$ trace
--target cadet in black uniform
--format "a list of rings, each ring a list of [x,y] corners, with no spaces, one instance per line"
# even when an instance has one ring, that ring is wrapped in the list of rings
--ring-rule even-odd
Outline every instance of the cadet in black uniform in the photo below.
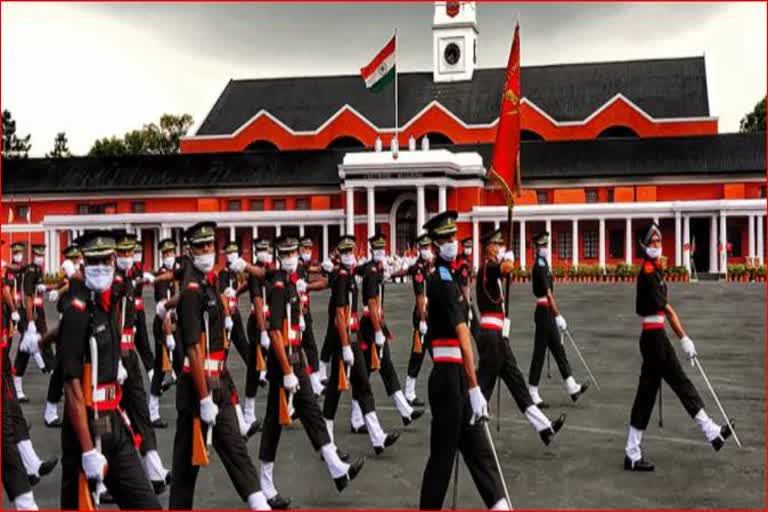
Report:
[[[470,289],[471,283],[474,277],[472,257],[473,249],[473,241],[471,237],[461,240],[460,252],[455,261],[455,271],[460,289],[465,298],[469,321],[468,325],[475,339],[478,334],[479,324],[478,320],[475,316],[475,312],[472,306],[472,298]]]
[[[353,341],[352,334],[358,331],[359,325],[357,311],[358,292],[355,277],[355,267],[357,262],[354,253],[355,241],[352,236],[346,235],[340,238],[337,248],[340,257],[340,265],[334,269],[329,279],[329,286],[331,290],[328,309],[328,325],[324,344],[329,347],[331,371],[327,385],[323,407],[323,414],[329,434],[333,440],[334,421],[340,399],[339,380],[341,367],[347,372],[352,390],[352,397],[359,405],[364,418],[365,428],[377,455],[396,442],[399,437],[399,432],[385,433],[380,424],[375,408],[375,403],[367,372],[365,357],[358,343]]]
[[[246,444],[241,434],[232,400],[234,386],[226,364],[228,347],[224,333],[224,311],[214,271],[215,253],[214,245],[216,224],[212,222],[201,222],[190,227],[185,234],[190,247],[191,267],[184,278],[177,307],[178,318],[177,337],[184,354],[183,366],[176,388],[177,423],[173,449],[172,481],[168,508],[188,510],[193,508],[195,487],[199,469],[192,461],[194,424],[197,418],[208,427],[202,430],[212,429],[212,443],[240,497],[253,510],[269,510],[264,494],[259,489],[258,473],[249,456]]]
[[[125,377],[120,354],[121,335],[118,323],[118,304],[113,300],[112,287],[114,268],[115,238],[111,232],[91,232],[80,238],[80,246],[85,258],[85,286],[73,291],[71,304],[64,312],[61,322],[61,360],[65,389],[65,419],[62,431],[62,466],[61,509],[78,510],[78,476],[82,470],[88,479],[103,483],[121,509],[159,509],[160,505],[147,478],[133,443],[133,438],[119,411],[119,381]]]
[[[307,363],[302,351],[303,342],[300,327],[302,311],[298,288],[306,285],[297,274],[298,264],[298,241],[291,237],[282,237],[275,242],[281,269],[273,272],[269,280],[268,301],[270,314],[269,323],[269,332],[271,340],[269,355],[271,363],[268,369],[269,391],[259,454],[261,466],[261,486],[272,508],[287,508],[291,501],[279,495],[273,481],[273,468],[282,427],[280,423],[280,392],[284,387],[289,410],[293,406],[314,449],[319,451],[339,492],[347,486],[348,482],[356,477],[365,462],[365,458],[360,458],[351,465],[343,462],[325,427],[319,406],[315,400],[306,370]]]
[[[130,269],[126,271],[126,276],[133,281],[134,323],[135,330],[134,335],[134,345],[149,379],[151,381],[153,377],[153,373],[154,357],[150,347],[146,317],[144,309],[143,290],[145,284],[152,284],[154,281],[154,275],[144,272],[143,267],[143,253],[140,241],[136,240],[132,256],[133,261]]]
[[[534,404],[541,408],[549,407],[542,401],[538,388],[547,348],[552,354],[564,381],[566,390],[574,402],[589,388],[589,380],[580,385],[574,379],[563,345],[562,334],[567,328],[567,324],[559,309],[554,297],[553,281],[548,260],[549,256],[547,246],[550,233],[545,232],[535,235],[534,239],[536,258],[531,277],[534,297],[536,296],[534,349],[529,374],[529,391]]]
[[[641,447],[642,435],[648,424],[662,379],[672,388],[688,413],[695,421],[715,450],[719,451],[732,433],[730,425],[718,426],[705,412],[703,402],[695,387],[683,370],[665,331],[665,321],[667,317],[674,332],[680,338],[681,348],[692,364],[697,354],[693,342],[684,330],[679,318],[667,299],[667,287],[663,280],[661,232],[657,224],[652,224],[646,231],[640,243],[644,253],[644,261],[637,280],[636,312],[642,319],[642,333],[640,339],[640,349],[643,360],[637,392],[632,409],[624,462],[624,470],[643,471],[654,471],[654,465],[642,457]]]
[[[416,241],[419,251],[419,256],[415,263],[409,269],[415,297],[415,304],[413,312],[413,336],[411,352],[409,360],[405,384],[405,398],[412,407],[421,407],[426,404],[416,396],[416,382],[423,362],[425,351],[424,340],[427,333],[426,280],[432,270],[433,253],[431,249],[432,241],[427,234],[422,234]]]
[[[479,356],[478,371],[478,381],[486,399],[490,400],[497,380],[500,376],[505,383],[520,410],[539,434],[545,445],[549,445],[555,434],[562,428],[566,415],[561,415],[553,424],[532,401],[524,377],[517,364],[509,343],[509,321],[505,313],[505,302],[501,279],[512,271],[514,264],[514,254],[506,249],[501,230],[497,229],[483,238],[483,261],[478,271],[476,286],[477,304],[480,316],[477,343]]]
[[[510,507],[505,498],[500,475],[494,461],[492,449],[481,422],[488,420],[487,402],[477,382],[470,334],[467,324],[467,309],[454,272],[452,268],[460,247],[455,238],[457,212],[448,210],[437,215],[424,225],[438,250],[435,272],[427,278],[428,317],[427,344],[434,364],[429,378],[428,391],[432,417],[430,439],[430,454],[423,476],[419,509],[441,510],[458,449],[461,453],[486,506],[493,509],[506,510]]]
[[[369,240],[372,259],[357,269],[357,273],[362,276],[363,317],[360,322],[360,347],[365,357],[366,367],[369,376],[374,370],[371,365],[375,350],[379,363],[379,373],[384,384],[387,395],[392,399],[404,425],[408,425],[414,420],[422,416],[424,412],[422,409],[414,410],[406,399],[401,389],[399,378],[392,362],[389,345],[389,341],[392,337],[384,318],[385,290],[384,280],[387,240],[381,233],[375,233]],[[359,430],[365,425],[359,404],[353,401],[352,416],[352,427]]]
[[[324,390],[322,382],[325,375],[321,375],[319,363],[319,353],[313,327],[313,322],[311,310],[311,298],[310,291],[315,291],[327,288],[328,282],[326,273],[322,271],[317,262],[313,261],[313,239],[306,236],[300,239],[300,255],[298,272],[300,277],[307,283],[307,290],[299,292],[303,310],[303,316],[305,324],[302,337],[304,350],[307,357],[308,367],[310,371],[309,375],[313,393],[317,396],[321,396]],[[316,275],[312,279],[310,275]]]

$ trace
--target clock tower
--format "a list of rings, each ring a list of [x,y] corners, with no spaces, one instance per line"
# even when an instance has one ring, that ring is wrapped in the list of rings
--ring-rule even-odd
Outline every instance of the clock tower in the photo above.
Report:
[[[476,2],[448,0],[444,1],[436,1],[432,28],[433,36],[433,82],[446,82],[471,80],[477,63],[478,29],[476,11]]]

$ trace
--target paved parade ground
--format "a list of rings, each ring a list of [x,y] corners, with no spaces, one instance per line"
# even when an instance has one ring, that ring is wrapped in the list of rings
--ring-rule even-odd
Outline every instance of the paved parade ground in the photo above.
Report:
[[[664,389],[664,428],[659,428],[657,407],[643,441],[644,455],[657,465],[654,473],[629,473],[621,468],[628,420],[640,370],[639,321],[634,312],[635,287],[629,284],[556,285],[557,299],[571,330],[600,383],[601,393],[593,386],[575,406],[565,392],[553,361],[551,379],[542,378],[541,395],[553,407],[545,411],[553,420],[561,411],[569,415],[564,428],[547,449],[514,404],[506,388],[502,394],[500,432],[496,435],[496,397],[492,401],[492,430],[514,508],[765,508],[765,286],[761,284],[700,283],[696,284],[670,284],[670,299],[697,348],[701,362],[730,415],[736,420],[736,429],[745,448],[739,450],[731,438],[721,453],[714,452],[667,385]],[[275,468],[276,487],[299,508],[416,508],[429,445],[429,413],[406,429],[396,446],[376,458],[366,436],[349,434],[350,394],[344,394],[337,419],[336,443],[353,454],[370,457],[362,473],[342,495],[338,494],[298,423],[283,435]],[[396,338],[391,349],[400,378],[404,382],[411,337],[410,324],[413,296],[410,285],[390,285],[387,290],[387,321]],[[60,452],[59,430],[45,429],[42,417],[47,380],[32,363],[23,386],[31,401],[23,409],[33,425],[31,436],[41,459]],[[524,374],[528,375],[533,339],[533,301],[529,285],[515,284],[512,290],[513,318],[512,347]],[[244,508],[215,454],[209,467],[202,469],[197,484],[195,508]],[[161,399],[161,413],[172,427],[157,431],[159,450],[165,464],[170,466],[175,414],[173,389]],[[387,430],[402,429],[401,421],[378,376],[374,375],[372,381],[382,426]],[[60,465],[33,490],[39,507],[49,509],[59,507]],[[460,470],[458,508],[484,508],[464,465]],[[326,327],[327,293],[312,295],[317,342],[322,343]],[[720,424],[723,420],[697,369],[683,365],[703,397],[710,415]],[[237,352],[230,355],[230,366],[241,394],[244,386],[244,366]],[[418,384],[418,397],[425,399],[431,363],[427,357]],[[587,377],[571,346],[565,347],[578,381]],[[255,462],[260,438],[258,434],[248,443]],[[256,412],[263,416],[265,393],[259,390]],[[155,311],[148,288],[147,313]],[[244,295],[240,304],[244,315],[249,311]],[[451,487],[444,508],[451,508]],[[54,308],[48,305],[49,320],[54,318]],[[167,507],[167,491],[160,500]]]

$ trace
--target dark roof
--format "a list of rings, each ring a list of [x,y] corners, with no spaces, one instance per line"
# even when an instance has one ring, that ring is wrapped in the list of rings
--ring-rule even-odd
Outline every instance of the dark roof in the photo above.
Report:
[[[219,153],[101,158],[81,157],[62,159],[40,159],[2,160],[2,191],[8,194],[141,191],[172,189],[210,189],[271,187],[339,186],[338,165],[343,160],[344,150],[316,150],[312,151],[271,151],[247,153]],[[523,181],[590,178],[642,177],[679,175],[766,174],[766,133],[750,134],[726,134],[688,137],[609,139],[546,142],[532,141],[522,142],[521,163]],[[479,151],[488,169],[493,149],[492,144],[444,146],[452,151]]]
[[[661,118],[709,116],[705,63],[703,57],[522,67],[521,79],[522,94],[558,121],[583,120],[617,94],[622,94],[652,116]],[[394,99],[391,90],[375,94],[367,91],[359,75],[337,76],[281,78],[230,81],[197,131],[197,135],[231,134],[261,110],[268,111],[292,129],[302,131],[315,130],[347,103],[380,128],[393,126]],[[505,68],[477,69],[471,82],[433,83],[433,72],[407,72],[399,74],[399,122],[402,126],[433,100],[437,100],[467,124],[491,123],[498,115],[500,98],[505,76]]]

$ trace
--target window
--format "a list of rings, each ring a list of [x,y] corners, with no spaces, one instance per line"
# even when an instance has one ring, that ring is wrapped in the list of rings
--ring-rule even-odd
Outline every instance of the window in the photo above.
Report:
[[[88,214],[89,212],[89,205],[85,204],[78,204],[77,207],[77,214],[82,215]]]
[[[285,199],[273,199],[272,205],[272,209],[275,210],[285,210],[286,208],[286,203]]]
[[[572,233],[565,231],[557,234],[557,254],[560,259],[568,259],[572,258]]]
[[[609,230],[609,254],[610,258],[624,258],[624,232],[620,230]]]
[[[252,199],[250,202],[250,210],[253,211],[263,211],[265,207],[264,204],[264,200],[262,199]]]
[[[730,250],[728,252],[730,256],[737,257],[742,257],[742,228],[738,227],[732,227],[727,229],[727,243]]]
[[[16,209],[16,218],[23,221],[26,221],[26,218],[29,213],[29,206],[25,205],[23,206],[17,206]]]
[[[537,203],[540,204],[548,204],[549,202],[549,195],[547,191],[537,191]]]
[[[598,194],[597,190],[591,189],[593,190],[587,190],[586,193],[586,202],[589,203],[597,203],[598,201]]]
[[[614,202],[614,189],[610,188],[612,189],[608,189],[607,200],[607,202],[612,203]]]
[[[133,213],[145,213],[145,202],[143,201],[136,201],[131,203],[132,214]]]
[[[766,198],[766,187],[764,184],[760,189],[760,198]]]
[[[583,249],[584,259],[593,259],[597,258],[598,254],[598,247],[599,243],[598,238],[598,233],[595,231],[584,231],[583,243],[584,245]]]
[[[104,203],[100,204],[77,204],[77,214],[81,215],[96,214],[113,214],[117,212],[116,203]]]
[[[241,209],[241,202],[238,198],[233,200],[229,200],[228,202],[228,206],[227,207],[228,211],[240,211]]]
[[[306,198],[297,198],[295,201],[295,209],[298,210],[308,210],[309,208],[309,200]]]
[[[512,247],[511,249],[515,255],[517,261],[520,261],[520,237],[518,236],[514,236],[513,239],[512,243]]]

